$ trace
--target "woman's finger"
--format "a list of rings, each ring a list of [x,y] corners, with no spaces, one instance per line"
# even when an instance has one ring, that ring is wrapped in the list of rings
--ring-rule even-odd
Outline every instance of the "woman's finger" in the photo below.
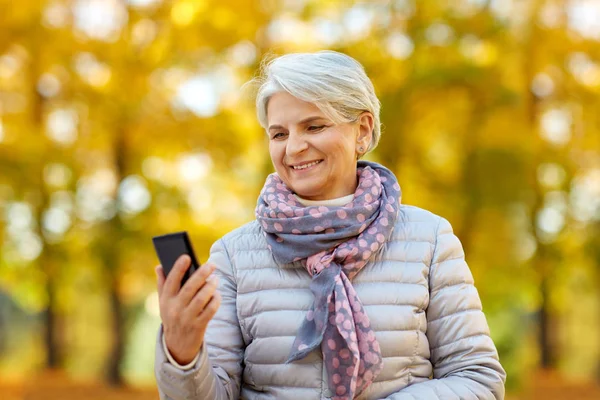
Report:
[[[196,317],[201,314],[216,292],[218,285],[218,277],[214,275],[211,275],[206,282],[202,287],[191,300],[188,307],[187,311],[191,317]]]
[[[211,275],[215,268],[214,264],[203,264],[199,270],[195,271],[181,289],[178,295],[184,307],[188,305],[203,286],[207,280]]]
[[[221,297],[220,292],[216,291],[208,303],[204,308],[198,317],[198,321],[202,324],[208,324],[213,318],[217,312],[220,306],[221,302]]]
[[[178,258],[173,267],[166,278],[164,285],[163,291],[168,295],[175,296],[179,291],[181,287],[181,282],[186,271],[190,266],[191,262],[191,258],[186,253]]]
[[[159,296],[162,292],[162,289],[164,285],[165,279],[164,272],[162,268],[162,265],[159,265],[155,267],[155,273],[157,277],[157,288]]]

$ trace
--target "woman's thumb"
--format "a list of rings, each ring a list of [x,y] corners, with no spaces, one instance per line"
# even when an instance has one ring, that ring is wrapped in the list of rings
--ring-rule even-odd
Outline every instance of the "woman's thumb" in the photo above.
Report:
[[[159,295],[162,292],[162,288],[164,284],[165,280],[164,273],[161,265],[159,265],[155,267],[155,271],[157,278],[157,285]]]

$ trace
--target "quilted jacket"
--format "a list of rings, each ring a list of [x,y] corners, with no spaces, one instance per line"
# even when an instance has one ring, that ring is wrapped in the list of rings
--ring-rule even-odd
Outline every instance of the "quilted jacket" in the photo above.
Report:
[[[424,399],[504,399],[505,373],[499,360],[461,244],[447,220],[416,207],[402,205],[392,237],[352,281],[370,319],[382,352],[384,368],[369,388],[354,398],[359,400],[376,399],[405,400]],[[279,399],[319,400],[332,397],[321,353],[315,350],[304,359],[285,365],[297,331],[314,300],[309,287],[311,278],[300,262],[281,265],[274,260],[258,224],[255,220],[229,233],[213,245],[209,260],[217,265],[222,305],[209,325],[199,359],[192,369],[184,371],[170,364],[162,348],[162,327],[158,333],[155,364],[155,373],[161,399],[179,400],[188,399],[248,400]]]

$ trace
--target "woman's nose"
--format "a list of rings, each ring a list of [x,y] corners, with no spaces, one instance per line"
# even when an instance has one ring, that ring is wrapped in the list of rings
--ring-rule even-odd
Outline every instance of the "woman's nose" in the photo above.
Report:
[[[287,142],[286,151],[287,156],[290,157],[294,156],[300,153],[306,149],[308,145],[306,141],[302,135],[292,132],[290,132]]]

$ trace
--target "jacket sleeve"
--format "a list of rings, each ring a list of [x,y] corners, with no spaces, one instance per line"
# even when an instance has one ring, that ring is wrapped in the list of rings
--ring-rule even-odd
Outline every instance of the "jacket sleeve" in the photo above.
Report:
[[[223,241],[219,240],[212,246],[208,262],[216,265],[215,273],[219,276],[219,285],[218,289],[222,297],[221,305],[214,318],[209,323],[200,355],[194,367],[188,370],[181,370],[170,363],[167,358],[162,345],[162,326],[160,327],[156,344],[155,375],[161,400],[193,400],[198,399],[235,400],[239,399],[241,378],[243,370],[244,343],[237,316],[236,299],[237,289],[232,265]]]
[[[453,233],[450,223],[441,217],[438,229],[429,278],[430,301],[427,310],[427,331],[433,367],[433,379],[411,385],[386,398],[393,400],[435,400],[469,400],[473,399],[498,400],[504,399],[506,374],[499,361],[497,351],[490,336],[488,324],[482,310],[482,305],[469,268],[465,261],[464,252],[460,241]]]

